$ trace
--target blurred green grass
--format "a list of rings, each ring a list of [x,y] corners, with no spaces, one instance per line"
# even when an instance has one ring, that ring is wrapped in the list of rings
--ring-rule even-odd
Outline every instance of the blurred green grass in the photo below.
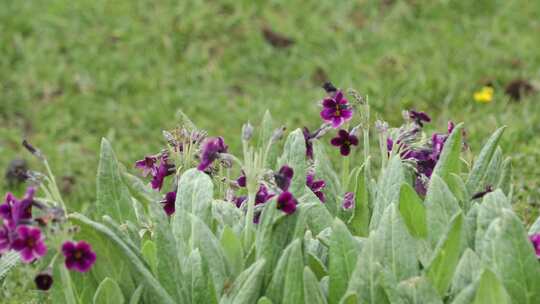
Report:
[[[323,95],[315,74],[324,74],[341,88],[352,87],[369,96],[375,115],[396,124],[400,122],[401,110],[412,107],[429,112],[435,119],[430,128],[444,129],[448,120],[465,121],[473,151],[477,152],[482,141],[499,125],[509,125],[503,140],[503,151],[514,158],[516,195],[521,211],[527,222],[538,207],[540,192],[539,146],[540,116],[540,95],[533,95],[519,102],[510,102],[503,92],[507,82],[520,77],[534,81],[540,78],[540,2],[536,1],[262,1],[103,1],[23,1],[3,0],[0,14],[0,168],[6,168],[13,158],[31,159],[19,145],[25,136],[49,157],[54,170],[65,183],[69,201],[76,205],[91,204],[95,197],[95,177],[100,137],[110,137],[121,161],[128,165],[145,154],[157,151],[163,143],[160,130],[174,126],[174,111],[181,109],[210,134],[223,134],[234,150],[238,150],[240,125],[247,120],[257,123],[266,108],[291,129],[303,125],[314,127],[319,123],[316,102]],[[264,25],[295,40],[290,48],[274,48],[260,34]],[[490,104],[475,104],[471,95],[488,80],[495,86],[495,100]],[[75,185],[70,187],[69,177],[74,177]]]

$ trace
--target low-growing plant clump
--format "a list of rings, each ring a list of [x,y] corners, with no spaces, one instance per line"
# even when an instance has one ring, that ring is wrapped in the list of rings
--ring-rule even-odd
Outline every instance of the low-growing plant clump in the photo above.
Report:
[[[512,210],[511,159],[505,159],[498,144],[505,128],[496,130],[473,161],[465,160],[466,136],[463,124],[449,123],[443,132],[427,135],[423,126],[432,121],[428,114],[414,110],[404,111],[404,124],[394,129],[381,119],[372,124],[368,99],[354,91],[344,92],[328,83],[324,86],[327,96],[321,101],[320,126],[312,130],[306,127],[292,131],[285,139],[285,128],[276,126],[267,112],[257,128],[248,123],[244,125],[241,136],[244,151],[240,157],[230,154],[224,137],[211,137],[197,127],[180,111],[178,128],[162,132],[167,142],[161,151],[145,156],[134,164],[143,178],[131,174],[118,162],[109,142],[103,138],[97,180],[97,201],[84,215],[69,209],[69,203],[64,202],[45,156],[27,141],[24,146],[43,163],[47,173],[27,171],[25,178],[31,185],[21,200],[8,192],[0,210],[3,224],[0,228],[0,280],[21,261],[36,269],[34,281],[37,289],[47,291],[53,303],[145,303],[524,303],[536,303],[540,297],[540,219],[528,231]],[[377,135],[379,150],[370,152],[372,134]],[[329,150],[340,157],[335,171]]]

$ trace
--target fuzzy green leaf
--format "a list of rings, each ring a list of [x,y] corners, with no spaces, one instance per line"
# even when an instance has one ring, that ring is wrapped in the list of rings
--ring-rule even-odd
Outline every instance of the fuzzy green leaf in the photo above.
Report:
[[[476,293],[473,304],[491,304],[495,303],[500,304],[507,304],[511,303],[507,293],[504,287],[500,281],[494,273],[487,268],[482,274],[479,281]]]
[[[319,283],[315,274],[311,271],[309,267],[305,267],[303,273],[304,295],[304,303],[322,304],[326,304],[327,302],[321,289]]]
[[[263,259],[257,261],[241,273],[239,275],[233,284],[231,291],[222,297],[220,304],[250,304],[256,302],[261,292],[261,289],[264,278],[264,266],[265,262]],[[258,304],[266,301],[259,300]],[[272,302],[268,300],[270,304]]]
[[[96,204],[98,216],[107,215],[111,216],[116,221],[121,222],[128,220],[135,222],[136,218],[130,194],[121,176],[118,162],[110,143],[104,137],[101,142],[101,148],[99,165],[97,177],[97,200]]]
[[[298,239],[290,243],[284,251],[275,268],[272,279],[268,287],[266,296],[276,303],[288,304],[301,303],[304,297],[303,292],[303,267],[304,269],[303,257],[300,240]]]
[[[421,199],[418,196],[415,190],[408,184],[402,184],[400,191],[399,207],[400,213],[408,229],[412,236],[419,238],[423,238],[427,237],[426,211]]]
[[[334,221],[332,228],[332,234],[330,239],[329,258],[329,303],[339,303],[339,301],[345,293],[349,281],[357,261],[358,249],[351,234],[343,222],[336,218]]]
[[[365,169],[365,165],[361,166],[363,167],[358,168],[353,176],[353,180],[352,180],[354,188],[352,193],[355,193],[355,199],[354,210],[353,215],[351,219],[348,223],[352,234],[358,236],[367,236],[369,232],[369,218],[370,214],[369,205],[369,194],[368,192],[369,182],[367,182],[365,177],[366,175],[364,171]]]
[[[472,168],[467,181],[466,184],[469,193],[475,193],[481,186],[480,184],[486,173],[488,167],[496,148],[499,141],[504,131],[505,127],[501,127],[493,133],[484,146],[481,151]]]
[[[399,201],[399,194],[401,185],[405,182],[405,176],[403,167],[401,160],[398,156],[394,156],[384,170],[378,184],[376,196],[374,201],[373,212],[370,224],[370,230],[373,230],[377,228],[384,212],[388,206]]]
[[[447,230],[450,224],[450,221],[454,215],[461,211],[456,199],[443,180],[436,175],[432,175],[425,201],[427,225],[428,229],[428,239],[433,249]]]
[[[231,271],[233,275],[239,274],[242,270],[244,266],[242,245],[240,239],[233,231],[229,226],[225,226],[222,233],[220,241],[222,247],[225,255],[228,261],[231,266]]]
[[[288,165],[290,167],[295,171],[290,186],[290,192],[293,193],[295,197],[299,197],[305,192],[305,177],[307,172],[306,149],[304,137],[301,129],[297,129],[289,134],[285,143],[283,153],[278,160],[278,166]]]
[[[329,210],[331,214],[336,215],[340,209],[341,203],[339,197],[344,191],[340,182],[339,178],[334,169],[331,161],[328,157],[325,146],[322,142],[315,140],[313,141],[314,159],[314,169],[317,175],[317,177],[325,181],[326,185],[323,191],[327,202],[323,205]]]
[[[425,277],[413,277],[409,279],[401,282],[400,282],[397,288],[397,292],[399,293],[402,298],[406,300],[405,303],[412,304],[422,304],[426,303],[435,304],[442,304],[443,302],[438,294],[436,290],[431,284]]]
[[[94,296],[93,301],[94,304],[109,304],[112,300],[114,303],[123,304],[125,300],[121,290],[117,283],[111,278],[105,278],[100,284],[97,289]]]
[[[177,212],[182,212],[182,211],[191,213],[197,216],[207,223],[209,223],[209,219],[211,214],[211,204],[213,196],[213,184],[211,178],[206,174],[196,169],[190,169],[183,173],[178,184],[175,206]]]

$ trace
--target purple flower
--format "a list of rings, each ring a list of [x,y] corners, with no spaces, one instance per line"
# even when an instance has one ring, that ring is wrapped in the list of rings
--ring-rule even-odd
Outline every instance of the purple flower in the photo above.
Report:
[[[393,144],[394,144],[392,139],[389,136],[386,141],[387,149],[388,152],[391,152],[393,149]]]
[[[135,167],[142,170],[142,174],[145,178],[148,174],[156,175],[157,171],[157,166],[156,164],[158,159],[156,156],[150,155],[152,156],[145,156],[144,159],[136,161],[135,163]]]
[[[353,115],[353,111],[348,102],[344,97],[342,91],[338,91],[331,97],[325,98],[322,102],[323,109],[320,113],[321,118],[325,121],[331,123],[333,128],[338,128],[345,122],[349,121]]]
[[[354,206],[354,204],[355,196],[353,192],[346,192],[344,196],[342,204],[342,208],[346,210],[352,209]]]
[[[309,173],[306,177],[306,184],[312,191],[320,200],[320,201],[324,203],[325,202],[325,198],[324,194],[322,190],[326,185],[324,180],[315,180],[315,177],[313,173]]]
[[[359,142],[357,137],[355,135],[349,134],[349,132],[343,129],[342,129],[338,131],[338,135],[336,137],[332,138],[330,143],[334,146],[339,147],[340,147],[340,151],[341,155],[345,156],[349,155],[351,150],[351,146],[357,146]]]
[[[245,201],[247,200],[247,196],[236,196],[232,198],[232,202],[234,203],[237,208],[240,208]]]
[[[32,218],[32,207],[34,200],[35,188],[31,187],[27,189],[27,190],[25,195],[22,200],[18,200],[13,194],[9,193],[7,194],[5,199],[4,204],[0,205],[0,217],[4,219],[7,223],[10,228],[14,228],[18,225],[21,220],[27,220]]]
[[[175,170],[174,169],[174,165],[168,163],[168,155],[165,153],[163,153],[160,158],[160,163],[155,172],[152,172],[153,177],[151,181],[151,185],[153,189],[161,190],[165,177],[174,174]]]
[[[38,274],[35,278],[34,281],[36,285],[37,289],[45,291],[49,290],[53,283],[53,278],[52,274],[50,270],[48,270]]]
[[[409,114],[409,118],[415,122],[415,123],[421,127],[423,127],[423,123],[425,122],[427,123],[431,122],[431,118],[424,112],[418,112],[414,110],[412,110],[408,112]]]
[[[11,242],[12,236],[11,238],[12,233],[8,228],[7,226],[3,225],[1,226],[0,227],[0,254],[1,254],[8,251],[11,247]]]
[[[88,272],[96,260],[96,254],[92,249],[91,245],[84,241],[79,241],[78,243],[67,241],[62,246],[62,252],[65,258],[65,264],[66,268],[70,270],[74,270],[80,272]]]
[[[292,178],[294,174],[294,170],[290,167],[286,165],[283,165],[280,169],[278,173],[274,174],[274,178],[277,186],[282,190],[287,192],[289,188],[291,183]]]
[[[277,209],[279,209],[289,215],[295,212],[296,208],[297,202],[293,195],[290,192],[286,191],[280,194],[277,199]]]
[[[202,151],[200,157],[201,161],[197,168],[202,171],[204,171],[218,158],[221,153],[226,153],[228,148],[225,144],[222,137],[218,137],[214,138],[207,138],[203,144]]]
[[[163,209],[168,216],[171,216],[175,211],[175,203],[177,191],[172,191],[167,193],[166,193],[163,199],[160,203],[163,205]]]
[[[539,233],[529,236],[529,238],[535,250],[536,255],[540,260],[540,233]]]
[[[242,188],[246,187],[247,183],[246,177],[244,172],[242,170],[242,174],[238,177],[236,181],[238,186]]]
[[[47,250],[40,228],[35,228],[28,226],[22,225],[17,228],[17,238],[13,241],[12,246],[13,249],[20,252],[21,258],[24,263],[29,263],[45,255]]]
[[[265,185],[260,185],[258,192],[256,193],[255,200],[255,205],[258,205],[266,203],[269,200],[275,196],[273,193],[270,193]]]

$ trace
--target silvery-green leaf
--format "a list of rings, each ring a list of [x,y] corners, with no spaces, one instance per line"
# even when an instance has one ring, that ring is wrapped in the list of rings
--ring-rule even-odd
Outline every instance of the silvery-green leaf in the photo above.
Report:
[[[497,185],[502,173],[501,169],[503,160],[503,154],[499,145],[497,147],[487,167],[485,176],[481,184],[485,186],[489,185],[494,187]]]
[[[16,266],[20,259],[19,253],[15,251],[9,251],[0,256],[0,281],[7,275],[12,268]]]
[[[477,254],[473,251],[471,249],[467,248],[461,258],[457,266],[454,276],[452,280],[451,289],[453,294],[457,294],[468,286],[476,281],[481,273],[482,268],[481,267],[482,263],[480,259]]]
[[[207,223],[209,223],[209,219],[211,215],[211,206],[213,195],[213,184],[211,179],[208,175],[194,168],[183,173],[178,184],[177,193],[175,204],[176,212],[188,212],[194,214]]]
[[[133,208],[130,194],[121,176],[118,161],[110,144],[104,137],[101,142],[101,148],[99,165],[97,177],[97,199],[96,203],[97,211],[99,216],[108,215],[120,223],[126,220],[136,221],[136,217]]]
[[[472,248],[470,249],[475,249],[477,224],[479,208],[479,204],[473,203],[469,209],[465,217],[464,226],[465,247]]]
[[[309,267],[305,267],[303,274],[304,298],[304,303],[322,304],[326,304],[327,302],[321,289],[319,283],[315,274],[311,271]]]
[[[273,304],[273,303],[269,298],[265,297],[261,297],[257,302],[257,304]]]
[[[352,235],[342,221],[336,218],[334,221],[332,228],[332,234],[330,238],[329,257],[329,303],[339,303],[339,301],[345,293],[349,281],[355,266],[359,252]]]
[[[261,289],[264,277],[264,268],[265,260],[258,260],[245,270],[237,277],[232,286],[230,292],[226,292],[219,304],[250,304],[256,302],[261,292]],[[259,300],[258,303],[272,303],[271,301]]]
[[[117,283],[111,278],[105,278],[100,284],[97,289],[94,295],[93,300],[93,304],[109,304],[114,298],[114,303],[123,304],[125,300],[121,290]]]
[[[416,249],[415,239],[409,234],[408,230],[401,217],[397,205],[393,204],[388,206],[383,215],[378,229],[374,233],[378,241],[375,245],[379,254],[379,259],[383,267],[387,267],[395,278],[399,281],[417,275],[418,271],[418,261],[416,257]]]
[[[397,203],[399,199],[399,193],[401,185],[405,180],[403,166],[399,157],[395,155],[389,162],[387,166],[384,170],[377,186],[377,191],[374,202],[373,211],[370,224],[370,230],[374,230],[378,227],[383,214],[387,207],[393,203]]]
[[[140,284],[135,291],[131,296],[130,301],[129,299],[129,304],[139,304],[144,290],[144,285],[142,284]]]
[[[230,202],[219,200],[214,200],[212,203],[212,218],[217,224],[219,228],[218,231],[222,230],[226,226],[230,227],[235,232],[239,233],[242,228],[244,224],[244,215],[241,209],[237,208],[235,205]]]
[[[426,238],[427,236],[426,211],[421,199],[418,196],[416,192],[410,185],[405,183],[406,184],[402,184],[400,191],[399,206],[399,210],[405,224],[406,224],[409,231],[411,235],[417,238]]]
[[[292,168],[294,172],[289,191],[296,197],[301,197],[305,190],[307,168],[306,155],[306,147],[304,137],[301,129],[297,129],[290,133],[285,143],[283,153],[278,160],[278,168],[284,165],[287,165]]]
[[[451,304],[471,304],[474,299],[478,284],[476,283],[468,285],[467,287],[460,291],[456,297],[452,300]]]
[[[130,191],[131,195],[138,199],[139,201],[144,202],[148,204],[157,202],[162,199],[161,194],[157,191],[153,190],[148,184],[144,182],[138,177],[127,172],[122,172],[122,175],[124,182],[128,187]]]
[[[524,303],[528,304],[537,303],[540,296],[540,267],[534,249],[531,245],[524,227],[519,219],[512,211],[504,209],[500,217],[491,223],[483,239],[480,254],[482,260],[500,279],[506,290],[514,303]]]
[[[300,240],[297,239],[290,243],[284,251],[275,268],[272,279],[268,286],[266,296],[271,299],[275,303],[281,303],[285,304],[289,303],[293,304],[298,303],[302,303],[303,297],[303,270],[304,268],[303,257]]]
[[[343,297],[340,301],[340,304],[355,304],[359,303],[358,300],[359,297],[358,296],[356,293],[352,292],[345,295]]]
[[[512,167],[511,158],[506,158],[503,162],[501,166],[501,172],[502,172],[499,180],[497,184],[496,183],[496,188],[500,188],[507,196],[510,196],[510,194],[512,186]]]
[[[234,276],[240,273],[244,266],[242,245],[239,237],[234,233],[232,229],[227,226],[225,226],[222,233],[220,242],[226,257],[231,267],[231,271]]]
[[[426,278],[417,276],[408,279],[399,283],[397,290],[398,292],[404,300],[404,303],[411,304],[422,304],[426,303],[435,304],[442,304],[443,302],[439,296],[436,290]]]
[[[485,175],[487,171],[488,166],[494,153],[500,138],[505,128],[506,127],[501,127],[493,133],[486,143],[483,147],[478,157],[475,161],[468,178],[466,185],[469,193],[475,193],[481,186],[480,184]]]
[[[447,230],[450,224],[450,221],[454,215],[460,212],[460,207],[455,197],[441,178],[436,175],[432,175],[426,197],[425,202],[428,233],[428,239],[433,247],[437,244]]]
[[[448,231],[440,242],[435,252],[435,256],[433,260],[426,270],[427,277],[438,292],[440,296],[444,296],[450,284],[460,257],[461,242],[462,238],[463,216],[460,212],[458,214],[452,217]]]
[[[540,233],[540,215],[531,226],[528,232],[528,234],[532,235],[533,234]],[[1,279],[1,274],[0,277]]]
[[[356,293],[361,301],[360,303],[371,303],[369,304],[389,303],[384,290],[381,284],[381,275],[382,267],[378,260],[381,254],[380,252],[377,252],[376,243],[380,241],[377,236],[371,235],[367,240],[358,258],[347,289],[346,296],[352,293]]]
[[[338,176],[332,166],[332,161],[328,158],[324,144],[318,140],[313,140],[314,160],[314,168],[317,178],[324,180],[326,185],[323,191],[325,195],[326,201],[324,206],[329,210],[331,214],[336,215],[341,207],[340,197],[345,191],[342,187]]]
[[[463,122],[455,126],[452,132],[445,142],[444,146],[439,159],[432,173],[440,177],[448,184],[450,183],[450,174],[460,174],[460,164],[461,166],[460,153],[463,145],[462,142],[462,134]]]
[[[225,283],[230,274],[230,270],[222,248],[219,242],[207,225],[198,217],[187,212],[178,212],[178,208],[173,220],[173,232],[175,236],[178,248],[177,254],[181,258],[187,256],[186,250],[199,249],[201,256],[208,265],[211,270],[210,274],[215,285],[216,295],[221,295]]]
[[[455,196],[459,202],[460,206],[465,213],[469,210],[471,203],[471,195],[469,194],[464,181],[458,174],[451,173],[448,179],[448,186],[451,191]]]
[[[403,299],[397,290],[398,282],[393,272],[387,267],[383,267],[381,274],[381,284],[384,291],[389,302],[393,304],[405,304]]]
[[[141,280],[145,281],[151,290],[159,299],[163,303],[171,304],[175,302],[159,282],[155,278],[144,262],[140,260],[138,256],[112,231],[107,227],[102,224],[93,221],[80,214],[70,214],[69,219],[76,222],[80,225],[85,226],[100,234],[110,241],[108,242],[117,246],[119,250],[124,256],[124,260],[130,263],[123,263],[131,266],[133,270],[137,272]],[[115,265],[111,263],[103,262],[107,267],[114,267]],[[99,255],[103,258],[106,256]]]
[[[311,253],[307,253],[307,263],[310,268],[317,277],[319,279],[323,279],[321,278],[328,275],[328,273],[326,267],[319,258]]]
[[[157,262],[158,264],[157,255],[157,248],[154,242],[150,240],[147,240],[143,245],[141,251],[145,261],[147,262],[150,267],[150,268],[155,275],[157,272]]]
[[[500,281],[494,273],[488,269],[485,269],[480,278],[477,289],[473,304],[491,304],[495,303],[500,304],[508,304],[512,302],[508,297],[508,295],[504,287]]]
[[[306,203],[299,206],[305,215],[307,221],[307,225],[311,231],[315,234],[319,233],[323,230],[331,226],[333,222],[333,217],[325,206],[319,201],[310,203]]]
[[[153,235],[153,239],[157,248],[157,254],[156,277],[169,294],[173,295],[178,302],[183,302],[187,301],[187,287],[182,282],[182,270],[180,260],[177,255],[179,250],[185,246],[179,246],[173,234],[172,227],[169,223],[168,217],[159,205],[152,204],[149,211],[154,224]],[[190,253],[186,250],[182,253],[186,256]]]
[[[369,219],[370,215],[369,204],[369,195],[368,191],[369,183],[366,181],[365,166],[364,164],[362,167],[358,168],[353,176],[352,180],[353,186],[353,192],[355,195],[354,211],[351,219],[348,223],[352,234],[358,236],[367,236],[369,232]]]
[[[484,196],[482,204],[478,204],[478,211],[476,227],[475,242],[475,246],[476,250],[479,250],[486,231],[491,223],[498,217],[502,216],[504,210],[511,210],[511,206],[510,204],[500,189],[497,190]]]
[[[184,281],[188,283],[190,287],[189,290],[191,303],[217,303],[216,293],[212,281],[211,276],[209,273],[208,266],[200,253],[199,249],[194,249],[186,261],[185,270],[186,272]]]

